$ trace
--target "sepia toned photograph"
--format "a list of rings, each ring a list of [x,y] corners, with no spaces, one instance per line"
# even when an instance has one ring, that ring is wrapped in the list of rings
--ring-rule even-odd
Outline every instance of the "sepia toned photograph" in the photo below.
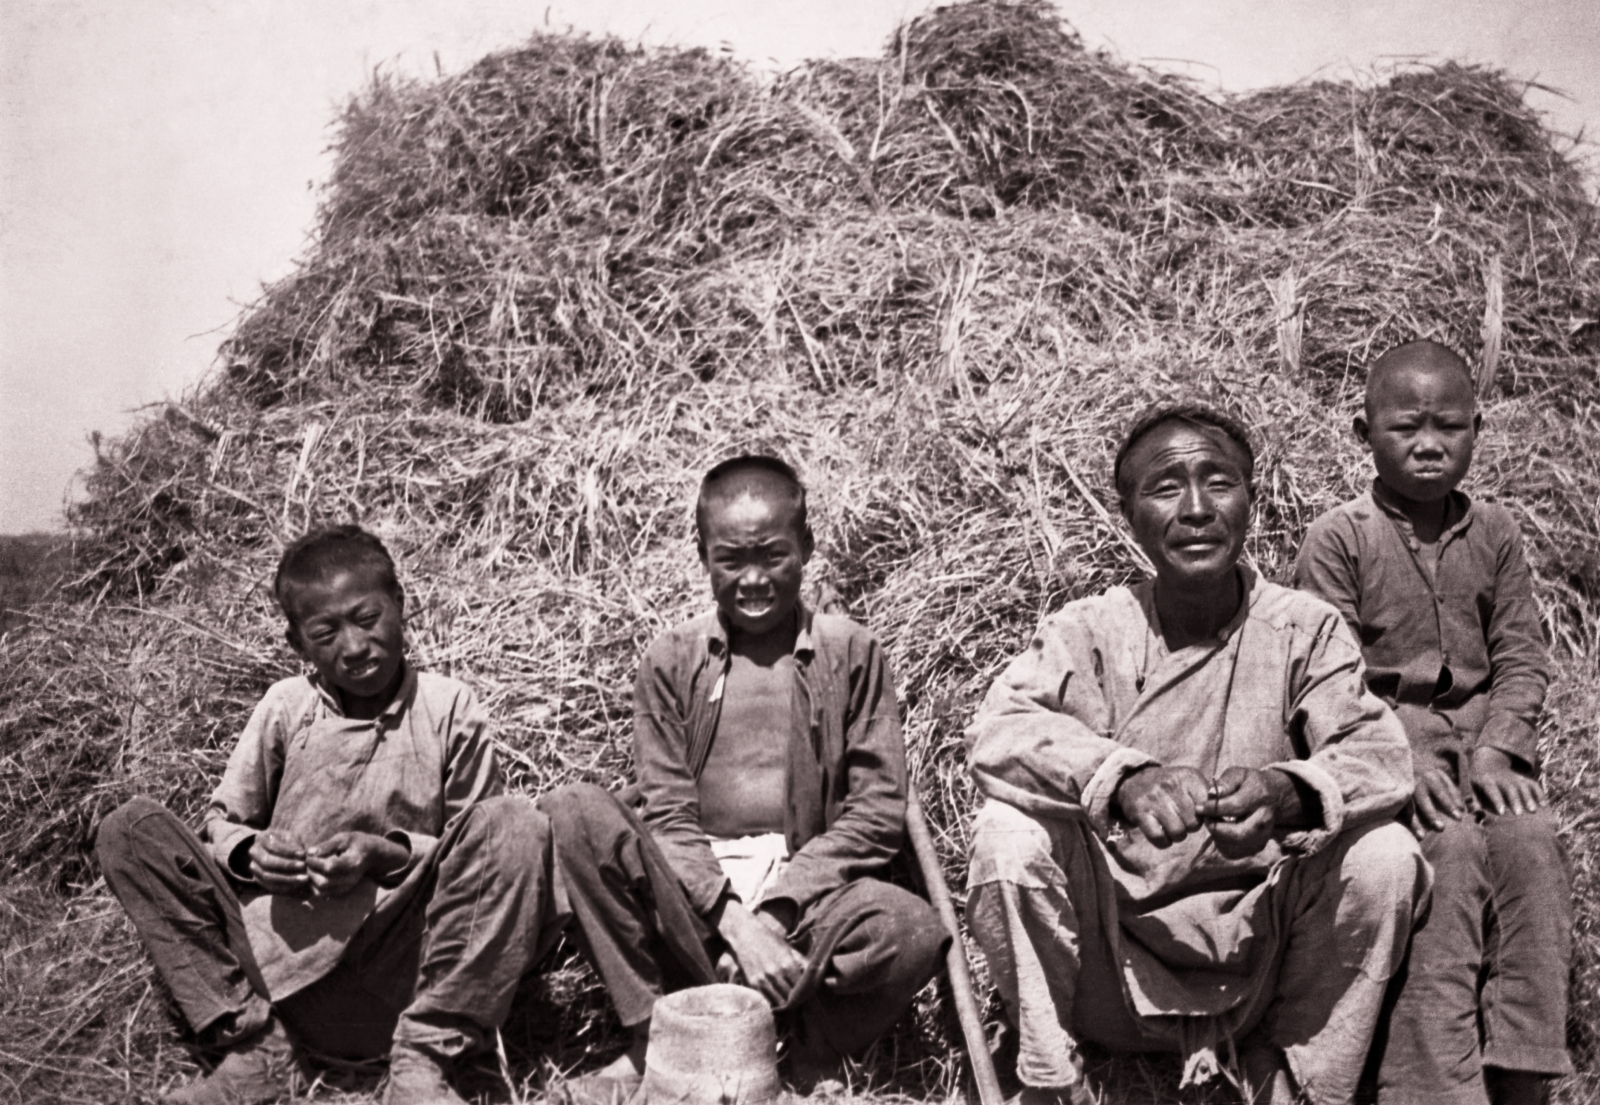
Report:
[[[1583,1105],[1600,1099],[1600,127],[1600,9],[1589,0],[550,0],[0,0],[0,1102],[206,1105]]]

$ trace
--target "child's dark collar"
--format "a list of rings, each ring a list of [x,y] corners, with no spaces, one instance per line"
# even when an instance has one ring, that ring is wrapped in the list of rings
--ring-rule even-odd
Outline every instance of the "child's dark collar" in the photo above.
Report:
[[[812,656],[815,651],[813,632],[813,611],[802,601],[797,601],[796,610],[797,625],[795,640],[791,651],[794,656]],[[717,608],[711,617],[706,636],[707,647],[713,654],[724,658],[729,655],[732,630],[721,610]]]
[[[1441,538],[1458,530],[1466,528],[1473,516],[1474,503],[1470,496],[1457,487],[1448,492],[1445,518],[1440,534]],[[1408,534],[1413,530],[1413,523],[1396,495],[1378,478],[1374,477],[1371,487],[1371,497],[1376,505],[1405,529]]]

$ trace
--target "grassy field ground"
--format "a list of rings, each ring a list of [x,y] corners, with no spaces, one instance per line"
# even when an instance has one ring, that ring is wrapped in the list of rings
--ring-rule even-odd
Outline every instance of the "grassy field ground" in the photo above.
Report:
[[[1403,337],[1434,336],[1460,349],[1478,371],[1486,427],[1468,490],[1511,506],[1523,528],[1557,673],[1540,738],[1580,903],[1569,1039],[1580,1072],[1557,1091],[1565,1104],[1600,1099],[1600,815],[1595,812],[1600,706],[1600,221],[1570,147],[1546,131],[1505,74],[1453,65],[1414,65],[1351,83],[1320,81],[1223,99],[1086,50],[1046,3],[978,1],[942,9],[903,26],[880,58],[816,63],[764,80],[724,57],[552,33],[433,83],[380,79],[344,109],[315,238],[296,271],[243,314],[207,384],[102,445],[78,508],[71,586],[0,637],[0,1093],[22,1101],[135,1102],[194,1074],[196,1058],[90,857],[98,821],[133,793],[197,814],[254,702],[272,681],[297,670],[264,585],[285,542],[316,522],[357,519],[380,533],[402,562],[414,656],[479,688],[515,789],[531,794],[572,779],[614,786],[627,776],[631,683],[639,654],[656,632],[704,604],[688,509],[699,472],[739,448],[773,449],[794,461],[811,488],[820,549],[810,571],[886,641],[904,707],[912,764],[953,888],[960,888],[973,795],[960,734],[985,688],[1047,611],[1141,572],[1108,486],[1115,437],[1144,403],[1185,393],[1236,407],[1262,442],[1250,560],[1280,580],[1310,519],[1365,487],[1368,463],[1347,431],[1370,354]],[[569,953],[527,989],[486,1093],[528,1102],[618,1044],[600,992]],[[961,1090],[956,1035],[933,988],[912,1019],[864,1064],[860,1096],[942,1101]],[[1097,1065],[1111,1103],[1173,1101],[1172,1064],[1124,1060]],[[316,1100],[367,1101],[371,1075],[316,1085]],[[1224,1086],[1187,1100],[1234,1101]]]

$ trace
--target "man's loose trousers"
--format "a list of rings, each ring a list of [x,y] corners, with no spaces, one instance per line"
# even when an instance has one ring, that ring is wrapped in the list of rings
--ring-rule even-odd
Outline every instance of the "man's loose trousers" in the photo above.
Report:
[[[1118,955],[1117,904],[1101,889],[1111,885],[1103,853],[1084,819],[1039,819],[991,798],[979,813],[973,831],[968,918],[975,937],[985,952],[991,975],[1020,1034],[1018,1076],[1028,1086],[1069,1086],[1079,1077],[1073,1062],[1080,1039],[1118,1050],[1188,1050],[1194,1033],[1207,1031],[1201,1017],[1141,1017],[1132,1008]],[[1274,943],[1250,957],[1260,965],[1256,978],[1240,978],[1240,1002],[1215,1019],[1236,1039],[1249,1033],[1284,1052],[1298,1087],[1316,1105],[1348,1102],[1356,1090],[1390,976],[1400,966],[1417,913],[1427,900],[1429,877],[1416,842],[1403,826],[1387,822],[1344,832],[1314,855],[1284,860],[1277,881],[1261,901],[1263,938]],[[1172,967],[1205,971],[1204,949],[1196,947],[1191,961]]]
[[[691,908],[682,885],[643,823],[613,795],[594,785],[576,784],[557,789],[538,800],[552,822],[558,865],[582,947],[603,980],[622,1024],[632,1026],[648,1020],[657,997],[671,990],[715,981],[713,961],[723,945],[710,925]],[[802,912],[789,940],[808,959],[808,970],[782,1009],[796,1054],[822,1060],[861,1051],[891,1027],[937,970],[947,937],[931,906],[913,893],[875,879],[861,877],[821,898]]]
[[[361,928],[332,972],[275,1006],[289,1029],[311,1052],[349,1060],[383,1055],[395,1040],[449,1057],[480,1048],[505,1019],[518,981],[561,931],[552,891],[552,851],[548,819],[523,798],[497,797],[480,801],[457,818],[428,858],[421,889],[401,912]],[[234,883],[195,834],[167,809],[147,798],[135,798],[111,814],[100,827],[96,848],[107,883],[119,899],[192,1028],[198,1033],[215,1026],[214,1041],[223,1044],[246,1037],[264,1025],[271,1008],[249,944]]]

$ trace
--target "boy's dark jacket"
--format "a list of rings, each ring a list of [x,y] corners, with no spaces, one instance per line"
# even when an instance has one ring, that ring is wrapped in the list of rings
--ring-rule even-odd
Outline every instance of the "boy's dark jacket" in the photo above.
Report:
[[[1549,678],[1546,652],[1517,522],[1505,506],[1474,501],[1460,491],[1451,492],[1445,531],[1439,536],[1436,576],[1429,578],[1408,518],[1376,480],[1371,491],[1323,514],[1310,527],[1295,564],[1295,584],[1335,605],[1359,639],[1367,667],[1367,685],[1396,710],[1416,750],[1454,762],[1459,782],[1467,784],[1464,754],[1479,744],[1499,748],[1531,768],[1537,768],[1536,726]]]
[[[905,751],[895,695],[882,647],[870,631],[845,617],[816,613],[801,604],[795,646],[794,722],[787,766],[785,826],[791,861],[766,901],[789,900],[802,910],[828,893],[861,876],[880,872],[901,847],[906,797]],[[642,802],[641,814],[701,916],[709,916],[728,890],[728,883],[699,823],[697,783],[720,717],[722,687],[730,659],[727,627],[715,611],[669,629],[653,642],[641,662],[634,698],[636,791]]]

